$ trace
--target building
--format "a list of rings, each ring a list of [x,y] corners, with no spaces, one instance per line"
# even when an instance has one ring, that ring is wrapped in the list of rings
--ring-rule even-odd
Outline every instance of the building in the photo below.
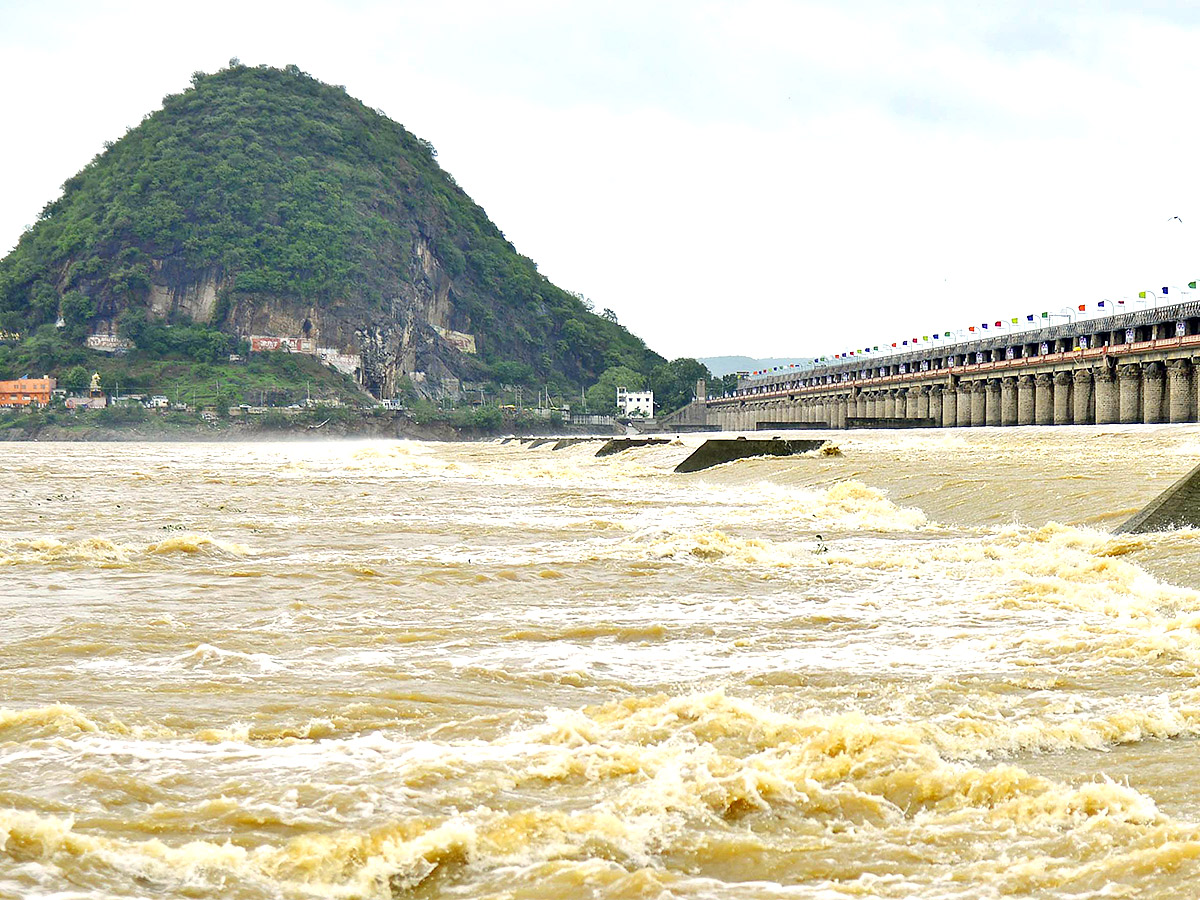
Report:
[[[617,407],[620,414],[627,417],[648,418],[654,418],[654,398],[653,391],[631,392],[622,387],[617,387]]]
[[[47,376],[39,379],[22,378],[10,381],[0,381],[0,407],[26,407],[30,405],[45,406],[50,403],[52,394],[56,387],[56,379]]]

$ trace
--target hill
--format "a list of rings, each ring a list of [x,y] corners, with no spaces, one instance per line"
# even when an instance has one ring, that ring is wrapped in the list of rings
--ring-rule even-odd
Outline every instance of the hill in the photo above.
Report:
[[[301,338],[350,360],[360,384],[377,396],[390,397],[413,382],[437,383],[449,378],[549,386],[565,393],[594,383],[605,370],[619,365],[646,375],[663,360],[614,320],[593,313],[584,300],[548,282],[437,163],[434,146],[335,87],[322,83],[296,68],[247,67],[232,61],[227,70],[193,76],[191,89],[174,95],[72,177],[0,265],[0,331],[22,335],[20,347],[7,346],[8,367],[79,360],[60,346],[128,339],[144,357],[187,356],[215,363],[252,335]]]

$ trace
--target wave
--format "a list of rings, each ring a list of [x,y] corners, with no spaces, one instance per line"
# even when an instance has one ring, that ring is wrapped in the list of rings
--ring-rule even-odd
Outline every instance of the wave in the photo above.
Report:
[[[915,726],[882,722],[855,713],[787,715],[715,692],[682,696],[649,695],[579,710],[550,710],[541,721],[494,739],[373,746],[368,758],[401,790],[418,785],[429,810],[392,814],[383,823],[315,830],[247,847],[208,838],[183,842],[81,833],[71,820],[27,811],[0,810],[0,846],[11,859],[55,866],[65,873],[86,866],[112,890],[124,880],[164,891],[220,892],[239,882],[278,896],[389,897],[469,879],[506,878],[550,864],[570,866],[608,862],[625,870],[664,869],[719,879],[738,869],[747,851],[759,851],[757,880],[793,883],[863,878],[881,864],[933,885],[955,876],[987,877],[997,891],[1052,890],[1093,884],[1174,860],[1176,866],[1200,856],[1198,828],[1165,815],[1145,794],[1100,777],[1072,785],[1005,764],[987,767],[947,758]],[[763,834],[788,835],[789,853],[767,852]],[[896,884],[895,896],[916,894],[912,884]],[[995,866],[997,844],[1005,846],[1005,865]],[[332,745],[327,751],[345,761],[344,748]]]
[[[23,742],[54,737],[76,737],[87,734],[102,734],[139,739],[159,738],[175,734],[169,728],[153,725],[131,725],[112,717],[105,719],[90,715],[69,704],[50,704],[50,705],[17,709],[0,707],[0,742]]]
[[[244,557],[252,554],[251,549],[243,544],[219,539],[206,534],[186,532],[172,535],[162,540],[142,545],[130,543],[119,543],[103,538],[88,538],[75,541],[64,541],[53,538],[42,538],[11,540],[0,539],[0,565],[81,565],[105,568],[127,566],[149,556],[193,555],[222,557]]]
[[[66,542],[51,538],[36,538],[25,540],[0,540],[0,565],[82,563],[104,566],[128,563],[139,550],[134,546],[116,543],[106,539],[94,538]]]
[[[214,538],[206,534],[184,533],[169,537],[161,541],[149,544],[145,549],[146,553],[155,555],[190,554],[241,557],[248,556],[252,552],[246,545]]]

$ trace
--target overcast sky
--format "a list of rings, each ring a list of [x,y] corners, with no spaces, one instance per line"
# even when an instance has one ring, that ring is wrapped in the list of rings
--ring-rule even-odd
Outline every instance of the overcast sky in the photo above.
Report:
[[[584,293],[666,356],[823,354],[1120,296],[1200,277],[1200,8],[1193,4],[1138,2],[716,2],[326,2],[169,4],[0,0],[0,77],[6,138],[0,142],[0,247],[10,247],[67,178],[200,70],[213,72],[235,56],[248,64],[292,64],[376,107],[435,145],[441,163],[516,245],[561,287]]]

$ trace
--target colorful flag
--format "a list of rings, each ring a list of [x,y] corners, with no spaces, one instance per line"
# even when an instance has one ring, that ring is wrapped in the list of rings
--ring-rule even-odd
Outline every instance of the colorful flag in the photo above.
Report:
[[[1167,285],[1162,287],[1162,292],[1164,295],[1168,294],[1168,289]]]
[[[936,332],[933,336],[934,341],[935,340],[939,340],[940,339],[940,335],[937,333]]]
[[[1086,304],[1081,304],[1078,306],[1078,310],[1082,312],[1082,311],[1086,311]]]
[[[982,323],[982,328],[986,330],[989,327],[987,323]]]
[[[1193,290],[1197,288],[1197,281],[1193,281],[1188,283],[1188,287]]]
[[[894,348],[897,347],[897,343],[896,342],[892,342],[890,346]]]
[[[902,342],[904,346],[907,346],[909,342],[906,340],[905,340]]]
[[[1041,314],[1041,318],[1047,318],[1048,320],[1049,315],[1048,311],[1043,311]]]
[[[971,332],[975,332],[976,330],[975,326],[969,326],[968,330]]]
[[[1030,314],[1031,315],[1027,315],[1027,321],[1032,322],[1033,322],[1035,318],[1034,315]]]
[[[1012,324],[1018,324],[1018,317],[1014,317],[1010,320]]]
[[[879,351],[879,347],[877,345],[873,347],[874,352],[875,351]]]
[[[996,321],[995,326],[998,328],[1002,327],[1003,325],[1002,321]]]
[[[1145,291],[1140,291],[1138,295],[1140,299],[1141,298],[1147,298],[1149,292]]]
[[[923,336],[922,340],[928,341],[930,340],[929,336]]]
[[[1097,307],[1100,308],[1104,308],[1106,305],[1106,301],[1102,300],[1097,303]]]

